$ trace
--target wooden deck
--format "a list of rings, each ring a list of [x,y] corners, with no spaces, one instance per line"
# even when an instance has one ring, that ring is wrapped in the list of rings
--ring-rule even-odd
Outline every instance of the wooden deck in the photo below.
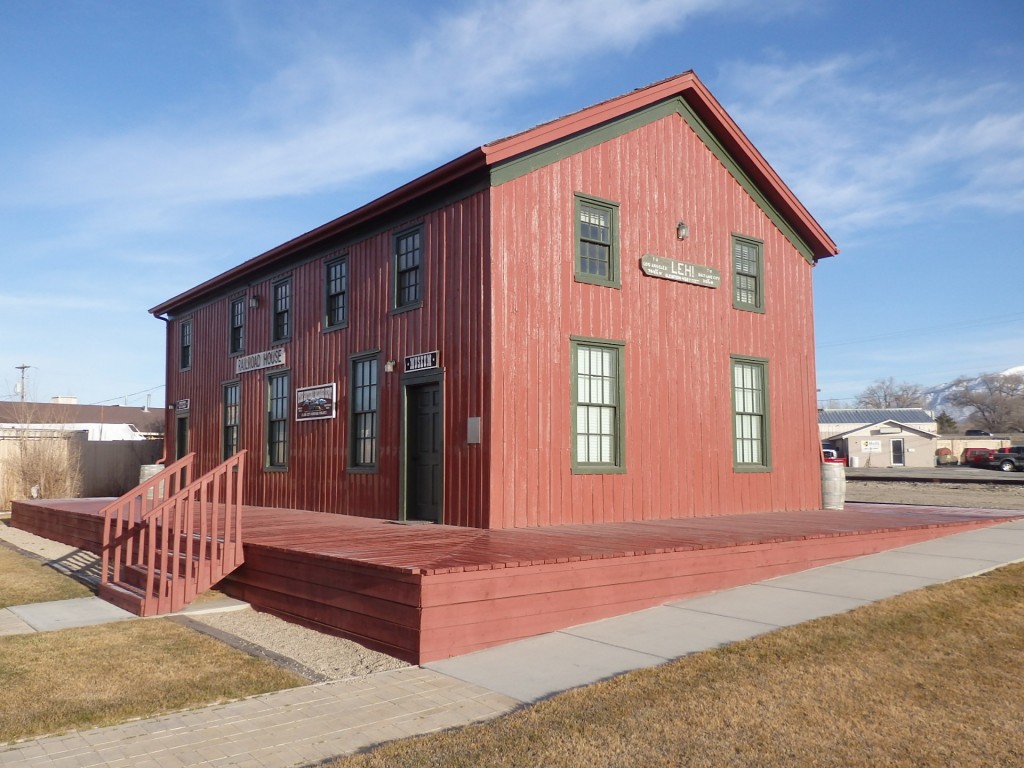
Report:
[[[424,524],[409,524],[288,509],[245,507],[243,521],[245,564],[218,585],[222,590],[287,619],[344,636],[417,664],[691,596],[989,525],[1024,516],[1018,511],[853,503],[841,511],[752,514],[678,520],[503,530],[485,530]],[[107,500],[14,502],[13,526],[98,552],[103,519],[96,514]]]

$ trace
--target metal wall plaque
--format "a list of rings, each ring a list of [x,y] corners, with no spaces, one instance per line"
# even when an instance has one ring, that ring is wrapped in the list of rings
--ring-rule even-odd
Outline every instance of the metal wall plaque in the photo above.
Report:
[[[335,418],[337,414],[337,383],[328,384],[295,389],[296,411],[296,421],[303,421]]]
[[[641,268],[644,274],[653,277],[706,287],[717,288],[721,285],[721,274],[719,270],[710,267],[682,262],[651,254],[644,254],[641,258]]]

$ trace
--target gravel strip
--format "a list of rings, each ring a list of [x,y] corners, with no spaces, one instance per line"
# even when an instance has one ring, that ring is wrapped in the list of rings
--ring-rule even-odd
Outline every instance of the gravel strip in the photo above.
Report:
[[[207,613],[189,616],[189,624],[200,624],[241,640],[242,644],[231,643],[228,638],[220,637],[244,651],[281,663],[280,657],[296,662],[298,666],[282,664],[308,677],[302,668],[315,672],[314,683],[362,676],[378,672],[409,666],[407,663],[382,653],[370,650],[354,642],[289,623],[269,614],[257,612],[251,608],[219,613]],[[260,653],[263,648],[271,654]]]

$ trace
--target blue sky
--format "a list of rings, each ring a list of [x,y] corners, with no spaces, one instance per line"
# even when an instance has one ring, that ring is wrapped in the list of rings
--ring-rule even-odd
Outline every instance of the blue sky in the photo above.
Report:
[[[163,404],[164,328],[148,308],[238,263],[340,215],[471,148],[693,68],[842,249],[815,269],[818,386],[823,400],[851,398],[880,377],[927,385],[1024,364],[1024,77],[1024,5],[1016,0],[897,2],[826,0],[514,0],[442,2],[256,1],[76,2],[0,0],[0,334],[0,398],[14,398],[19,364],[27,364],[30,399],[73,394],[83,403]]]

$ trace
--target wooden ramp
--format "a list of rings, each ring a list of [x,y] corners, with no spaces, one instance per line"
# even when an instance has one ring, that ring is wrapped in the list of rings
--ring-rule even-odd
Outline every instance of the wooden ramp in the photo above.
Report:
[[[245,507],[242,514],[245,564],[218,584],[219,589],[284,618],[349,638],[414,663],[423,663],[695,595],[1023,517],[1020,511],[1009,511],[853,503],[841,511],[746,514],[709,518],[491,531],[458,527],[401,523],[288,509]],[[14,526],[94,551],[101,541],[103,500],[15,502],[12,518]]]

